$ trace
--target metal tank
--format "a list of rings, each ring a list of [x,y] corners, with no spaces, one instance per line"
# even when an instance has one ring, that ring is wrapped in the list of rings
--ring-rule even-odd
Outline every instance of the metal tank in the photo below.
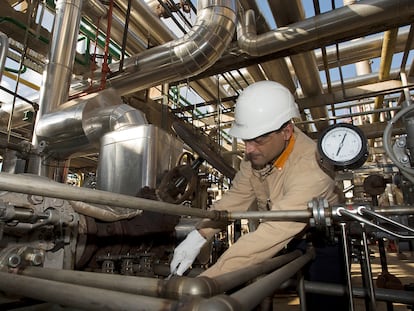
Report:
[[[183,143],[163,130],[151,124],[142,125],[129,127],[118,131],[111,132],[103,136],[101,140],[100,153],[97,172],[97,189],[135,196],[139,195],[144,187],[154,190],[159,183],[164,173],[174,167],[178,158],[183,151]]]

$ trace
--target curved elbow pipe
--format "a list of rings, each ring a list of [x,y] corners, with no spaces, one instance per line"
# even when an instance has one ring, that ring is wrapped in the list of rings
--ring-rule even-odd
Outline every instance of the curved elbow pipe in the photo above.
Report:
[[[262,56],[296,47],[300,45],[317,41],[324,41],[329,42],[331,38],[339,34],[350,33],[355,30],[362,28],[370,28],[400,19],[411,17],[413,16],[414,4],[413,0],[397,0],[393,1],[383,0],[364,0],[320,15],[273,30],[263,34],[257,35],[254,19],[254,12],[250,10],[245,13],[244,20],[238,26],[237,30],[238,38],[238,44],[241,51],[251,56]]]
[[[52,153],[56,158],[65,158],[77,152],[93,149],[98,150],[100,138],[106,133],[130,126],[147,124],[147,120],[142,112],[121,102],[123,101],[113,89],[107,89],[101,92],[91,94],[81,98],[70,101],[61,106],[57,111],[44,115],[38,122],[36,126],[36,134],[40,141],[44,141],[44,148],[48,153]]]
[[[196,23],[186,35],[181,38],[153,48],[132,57],[125,61],[124,70],[121,74],[109,79],[108,83],[122,95],[128,94],[151,87],[158,84],[178,80],[192,76],[202,72],[216,62],[231,41],[233,37],[236,26],[236,0],[200,0]]]

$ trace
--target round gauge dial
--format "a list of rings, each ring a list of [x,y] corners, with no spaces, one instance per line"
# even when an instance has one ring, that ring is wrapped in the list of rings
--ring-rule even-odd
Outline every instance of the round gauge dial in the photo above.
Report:
[[[342,168],[356,168],[362,165],[367,158],[368,154],[367,142],[365,136],[359,128],[351,124],[339,123],[331,126],[324,130],[318,140],[318,149],[321,155],[323,161],[327,161],[337,167]]]

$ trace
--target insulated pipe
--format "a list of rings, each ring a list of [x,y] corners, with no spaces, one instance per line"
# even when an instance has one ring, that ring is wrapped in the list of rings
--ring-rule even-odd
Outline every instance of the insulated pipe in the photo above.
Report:
[[[105,134],[129,126],[142,125],[148,123],[142,112],[134,108],[122,103],[121,97],[112,89],[106,89],[97,93],[93,93],[77,99],[68,102],[61,106],[57,111],[46,114],[38,122],[36,126],[35,132],[39,140],[46,143],[45,150],[50,153],[56,158],[65,158],[76,152],[87,150],[94,148],[98,151],[100,138]]]
[[[340,43],[337,51],[336,46],[331,46],[326,48],[326,52],[328,64],[328,68],[336,68],[338,65],[337,52],[340,55],[340,63],[342,66],[355,63],[364,60],[380,57],[383,38],[383,33],[346,42]],[[409,30],[404,28],[399,30],[396,44],[394,48],[396,52],[403,52],[408,38]],[[318,64],[319,70],[323,70],[324,66],[322,60],[322,52],[318,49],[314,51]],[[414,41],[410,46],[411,49],[414,45]],[[377,78],[378,80],[378,73]]]
[[[5,64],[5,61],[7,57],[9,43],[8,45],[8,37],[4,33],[0,32],[0,81],[1,81],[4,68]]]
[[[80,23],[82,0],[59,0],[56,4],[56,13],[54,25],[53,37],[51,41],[50,54],[49,62],[44,73],[40,97],[38,117],[40,117],[44,114],[50,112],[63,103],[67,101],[72,73],[72,69],[75,58],[77,41]]]
[[[39,101],[39,110],[36,115],[36,121],[40,119],[43,115],[52,111],[57,107],[67,101],[68,97],[76,51],[76,46],[80,24],[81,14],[82,0],[59,0],[56,4],[56,15],[54,20],[53,35],[51,42],[49,63],[47,65],[43,74],[43,78]],[[33,157],[29,164],[29,170],[35,174],[48,176],[48,164],[46,160],[39,157]],[[37,135],[33,135],[32,143],[37,149],[39,142]]]
[[[165,299],[150,297],[95,288],[41,279],[8,273],[0,272],[0,289],[7,293],[18,294],[27,297],[42,301],[50,302],[82,309],[83,310],[135,310],[139,309],[146,310],[178,310],[178,303],[174,301]]]
[[[116,76],[109,79],[108,84],[118,90],[121,95],[125,95],[163,83],[187,78],[202,72],[213,64],[222,54],[232,39],[234,34],[236,21],[236,0],[203,0],[198,2],[199,7],[196,21],[192,29],[183,37],[174,41],[153,48],[125,60],[124,72]]]
[[[238,27],[238,44],[242,52],[252,56],[261,56],[266,55],[284,50],[308,43],[329,41],[333,37],[340,34],[350,33],[359,29],[364,29],[371,28],[375,25],[381,24],[398,19],[412,18],[414,11],[414,2],[411,0],[364,0],[348,6],[339,8],[299,22],[259,35],[257,35],[252,22],[253,13],[249,11],[246,12],[244,26]]]

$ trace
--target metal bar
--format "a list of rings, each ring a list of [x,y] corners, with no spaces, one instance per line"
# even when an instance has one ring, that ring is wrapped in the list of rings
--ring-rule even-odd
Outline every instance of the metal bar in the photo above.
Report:
[[[348,211],[344,209],[342,209],[339,213],[347,216],[352,219],[356,220],[363,224],[376,228],[379,230],[401,239],[414,239],[414,235],[405,235],[394,232],[376,224],[360,216]]]
[[[370,257],[370,252],[368,246],[368,240],[366,232],[365,224],[361,222],[362,234],[363,254],[364,258],[363,262],[365,263],[365,269],[362,270],[366,272],[365,279],[365,286],[367,286],[367,296],[368,296],[366,301],[368,302],[369,308],[370,311],[375,311],[376,309],[376,304],[374,287],[371,268]]]
[[[410,305],[414,305],[414,296],[411,291],[395,290],[390,289],[377,288],[375,289],[376,297],[377,301],[387,301],[404,304]],[[337,284],[317,282],[304,281],[304,285],[306,292],[310,293],[314,293],[326,295],[337,296],[341,296],[345,295],[346,289],[344,286]],[[362,287],[354,287],[352,291],[353,296],[357,298],[364,298],[366,295],[366,289]]]
[[[1,81],[6,59],[7,58],[7,54],[9,47],[8,39],[7,35],[1,32],[0,33],[0,81]]]
[[[278,210],[273,210],[269,211],[259,211],[237,212],[228,212],[228,219],[255,219],[278,220],[287,220],[303,222],[308,222],[310,217],[312,217],[312,210],[290,210],[286,211]]]
[[[218,287],[218,292],[225,292],[232,289],[238,285],[243,284],[252,279],[256,277],[265,273],[268,273],[293,260],[299,257],[302,253],[301,251],[297,250],[290,253],[273,258],[259,264],[253,265],[236,271],[223,274],[213,278],[215,283]]]
[[[271,296],[282,283],[295,274],[306,264],[314,258],[314,254],[311,250],[305,254],[277,270],[264,277],[258,281],[252,284],[247,286],[231,295],[230,297],[239,303],[243,308],[243,310],[251,310],[261,302],[266,297]]]
[[[346,234],[346,223],[340,223],[341,230],[341,234],[343,245],[344,254],[345,260],[345,266],[347,285],[347,291],[349,302],[349,309],[350,311],[354,311],[354,304],[352,296],[352,289],[351,266],[349,250],[348,241]]]
[[[19,175],[0,172],[0,189],[14,192],[44,196],[69,200],[75,200],[89,203],[104,204],[128,208],[145,210],[173,215],[184,215],[205,218],[216,219],[220,212],[214,211],[210,211],[186,207],[169,203],[140,198],[99,190],[71,186],[55,182],[45,178],[34,175]]]
[[[8,273],[0,272],[0,289],[5,292],[14,294],[18,293],[23,296],[43,301],[79,308],[83,310],[137,310],[138,306],[142,309],[149,310],[177,310],[178,303],[170,300],[118,292],[109,290],[95,288],[40,279]]]
[[[102,273],[79,271],[59,269],[44,268],[32,266],[28,266],[23,269],[19,270],[18,274],[25,276],[49,280],[58,282],[75,284],[85,286],[111,290],[140,295],[160,297],[160,290],[164,281],[160,279],[143,277],[129,276]]]

